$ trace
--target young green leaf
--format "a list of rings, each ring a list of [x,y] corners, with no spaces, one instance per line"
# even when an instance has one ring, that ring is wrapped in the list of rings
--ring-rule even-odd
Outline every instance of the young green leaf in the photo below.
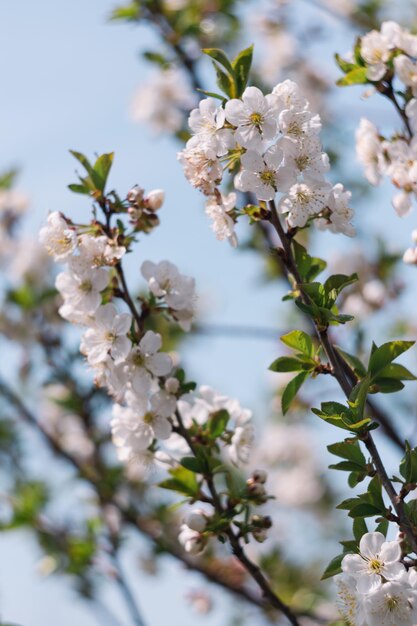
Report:
[[[291,348],[293,348],[303,354],[310,357],[314,357],[314,348],[312,340],[310,336],[306,333],[304,331],[294,330],[280,337],[281,341],[286,345]]]
[[[378,374],[388,365],[404,352],[408,350],[414,345],[415,341],[390,341],[380,346],[374,350],[370,358],[368,368],[370,374],[374,377]]]
[[[242,95],[247,85],[249,78],[253,55],[253,44],[247,48],[241,51],[235,58],[232,63],[234,74],[236,80],[237,94],[238,98]]]
[[[296,377],[289,382],[284,391],[281,400],[282,411],[285,416],[289,408],[291,403],[295,397],[302,385],[309,376],[310,375],[308,371],[304,371],[299,373]]]

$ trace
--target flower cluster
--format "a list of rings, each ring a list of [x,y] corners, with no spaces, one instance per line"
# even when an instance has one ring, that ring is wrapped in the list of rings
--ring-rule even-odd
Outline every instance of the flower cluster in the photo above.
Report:
[[[213,229],[218,239],[228,239],[234,246],[237,242],[233,227],[237,216],[235,194],[223,195],[218,188],[222,180],[224,167],[237,172],[234,179],[234,186],[237,191],[254,194],[258,201],[266,203],[274,200],[277,193],[282,193],[277,210],[286,216],[289,227],[304,227],[313,219],[318,227],[352,236],[355,232],[351,222],[354,213],[349,207],[350,193],[345,191],[340,183],[332,187],[325,177],[329,167],[328,155],[323,152],[319,137],[321,126],[320,118],[311,111],[309,103],[302,95],[294,82],[287,80],[275,86],[271,94],[264,95],[257,87],[247,87],[240,99],[232,99],[220,107],[212,97],[201,101],[198,109],[192,111],[189,120],[190,127],[194,134],[178,157],[183,166],[185,175],[191,184],[208,196],[206,211],[213,221]]]
[[[358,554],[348,554],[343,558],[342,565],[343,575],[337,580],[340,611],[347,623],[359,626],[411,626],[417,622],[417,572],[413,569],[407,571],[404,565],[400,562],[401,556],[401,547],[398,541],[386,542],[383,534],[379,532],[372,532],[363,535],[360,542]]]
[[[49,215],[47,225],[40,230],[40,241],[55,260],[67,263],[67,269],[56,277],[56,287],[63,299],[59,312],[63,318],[86,327],[81,340],[80,350],[95,373],[96,384],[105,387],[117,402],[113,407],[112,435],[120,459],[124,461],[140,460],[141,452],[145,458],[147,449],[155,439],[168,439],[172,429],[169,418],[175,413],[179,383],[177,379],[168,376],[173,368],[172,358],[161,351],[162,337],[151,330],[144,332],[135,327],[131,313],[119,310],[111,300],[119,291],[113,289],[114,278],[127,247],[102,232],[91,232],[91,227],[76,227],[58,211]],[[148,261],[142,265],[142,273],[147,279],[152,296],[158,300],[158,305],[184,328],[189,328],[193,314],[195,284],[193,279],[182,275],[173,264],[166,262],[155,264]]]
[[[149,82],[138,89],[134,97],[131,108],[132,117],[135,121],[148,123],[156,133],[181,131],[186,113],[194,106],[196,99],[182,72],[175,67],[159,72],[152,77]]]
[[[399,216],[405,216],[412,210],[412,199],[417,197],[417,146],[414,134],[417,128],[417,37],[394,22],[384,22],[380,31],[372,31],[363,37],[360,44],[360,54],[365,65],[367,78],[373,82],[380,82],[382,91],[395,99],[398,95],[402,100],[401,105],[396,103],[397,108],[401,111],[407,126],[407,132],[396,132],[388,138],[381,135],[373,123],[366,119],[362,119],[356,134],[358,159],[364,165],[366,179],[373,185],[378,185],[386,175],[400,191],[393,196],[392,203]],[[399,81],[395,86],[395,94],[393,90],[393,81]]]

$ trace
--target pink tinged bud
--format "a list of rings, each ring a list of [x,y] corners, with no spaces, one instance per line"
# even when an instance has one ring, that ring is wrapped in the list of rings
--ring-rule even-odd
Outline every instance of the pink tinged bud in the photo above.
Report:
[[[252,477],[255,483],[265,484],[267,479],[267,475],[266,471],[262,470],[254,470]]]
[[[174,394],[174,395],[178,392],[180,385],[179,380],[175,378],[171,377],[166,380],[165,385],[165,390],[170,394]]]
[[[127,196],[127,200],[131,203],[133,204],[138,203],[143,199],[144,191],[144,190],[139,187],[134,187],[128,192]]]
[[[204,513],[201,509],[195,509],[188,514],[185,519],[184,522],[189,528],[199,533],[204,531],[207,524],[207,520]]]
[[[150,191],[147,195],[146,202],[147,208],[153,211],[157,211],[163,204],[165,197],[165,193],[162,189],[158,189]]]

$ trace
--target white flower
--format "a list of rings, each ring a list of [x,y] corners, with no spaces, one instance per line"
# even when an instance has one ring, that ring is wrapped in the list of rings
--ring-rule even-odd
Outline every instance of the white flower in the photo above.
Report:
[[[231,444],[229,450],[229,455],[231,460],[234,465],[238,466],[249,463],[251,450],[254,442],[254,428],[252,424],[246,424],[236,428],[232,437]]]
[[[276,98],[271,94],[264,96],[258,88],[254,87],[247,87],[244,92],[241,100],[237,99],[233,99],[227,102],[225,108],[225,113],[227,121],[236,127],[235,135],[235,139],[237,143],[246,148],[253,150],[261,149],[263,140],[271,140],[275,137],[277,129],[277,113]]]
[[[213,221],[212,228],[218,240],[222,240],[227,239],[233,248],[237,246],[237,237],[234,230],[234,221],[228,213],[233,210],[236,204],[236,194],[233,192],[226,196],[222,194],[212,196],[207,200],[205,212]]]
[[[353,226],[350,222],[354,215],[353,211],[349,206],[349,202],[351,197],[351,193],[344,189],[343,185],[339,183],[334,186],[329,196],[328,201],[329,215],[322,219],[315,221],[315,224],[318,228],[327,229],[335,233],[342,233],[351,237],[355,235],[355,230]]]
[[[417,265],[417,248],[415,247],[413,248],[408,248],[404,253],[403,257],[403,261],[407,264]]]
[[[159,352],[162,345],[162,340],[161,335],[152,331],[147,331],[140,341],[138,346],[134,346],[127,357],[127,370],[129,374],[133,388],[139,393],[143,393],[149,390],[152,376],[166,376],[171,370],[173,365],[171,357],[168,354]]]
[[[184,546],[185,551],[193,555],[197,555],[203,552],[207,542],[206,538],[199,532],[191,529],[186,524],[182,524],[180,530],[178,538],[179,542]]]
[[[398,541],[386,542],[383,534],[379,532],[365,533],[360,540],[359,549],[359,554],[348,554],[343,558],[342,565],[343,572],[355,578],[357,582],[357,588],[360,593],[367,593],[376,585],[381,584],[381,575],[387,580],[394,580],[400,576],[405,570],[404,566],[399,562],[401,555],[401,548]]]
[[[215,186],[221,182],[223,172],[221,164],[211,143],[201,141],[199,136],[195,135],[189,139],[184,149],[176,155],[183,168],[184,174],[192,186],[198,189],[206,195],[210,195],[214,193]]]
[[[8,189],[0,188],[0,213],[4,218],[6,215],[8,220],[15,220],[21,216],[26,212],[29,205],[29,200],[27,196],[20,191],[13,189]]]
[[[368,78],[373,81],[378,81],[383,77],[386,71],[386,63],[389,59],[391,54],[391,43],[387,37],[379,31],[373,30],[365,35],[361,40],[361,47],[360,51],[362,57],[368,66],[367,73]]]
[[[408,215],[411,211],[413,207],[412,208],[411,194],[404,191],[394,195],[392,199],[392,204],[399,217],[404,217]]]
[[[68,223],[62,214],[58,212],[54,212],[49,214],[47,221],[47,225],[41,228],[39,235],[40,242],[45,248],[50,255],[54,257],[55,261],[61,261],[66,259],[72,254],[76,247],[77,243],[77,237],[75,229],[70,227]]]
[[[280,103],[280,108],[281,110],[294,108],[299,111],[307,109],[308,103],[305,97],[301,94],[299,86],[293,81],[288,79],[278,84],[274,87],[272,94],[275,95]]]
[[[60,273],[57,277],[55,284],[57,289],[64,299],[64,304],[59,308],[60,315],[64,318],[74,322],[81,323],[85,322],[87,317],[93,315],[100,305],[102,300],[101,293],[107,286],[109,278],[107,270],[103,268],[93,268],[86,264],[83,258],[79,256],[75,256],[70,258],[67,272]]]
[[[400,55],[394,58],[394,65],[395,71],[402,82],[407,86],[412,87],[413,95],[417,95],[417,64],[412,61],[408,56],[404,55]]]
[[[368,626],[410,626],[416,623],[417,619],[417,591],[411,587],[404,581],[399,582],[393,581],[381,585],[369,593],[365,599],[365,603],[366,619]]]
[[[319,134],[321,129],[320,115],[314,115],[308,110],[299,110],[295,108],[290,108],[282,111],[279,116],[279,127],[284,136],[289,139],[296,142],[301,141],[305,141],[305,139]]]
[[[93,266],[97,267],[109,265],[113,265],[119,261],[125,253],[127,249],[123,246],[119,246],[104,235],[98,236],[83,234],[80,238],[79,248],[80,254],[85,260]]]
[[[297,183],[291,187],[287,195],[282,198],[279,204],[279,210],[283,213],[288,213],[288,223],[293,227],[297,226],[301,227],[305,225],[310,217],[318,214],[327,206],[331,189],[330,185],[324,182],[320,183],[307,181],[302,183]]]
[[[366,626],[364,610],[364,598],[366,597],[357,592],[355,580],[351,577],[342,575],[337,577],[336,582],[338,590],[338,607],[341,615],[349,626]]]
[[[154,295],[159,298],[163,298],[168,306],[175,311],[192,311],[194,305],[195,295],[195,281],[193,278],[180,274],[177,267],[168,261],[162,261],[157,264],[150,261],[145,261],[141,267],[141,272],[143,276],[148,282],[149,288]]]
[[[189,118],[189,125],[193,132],[198,134],[199,140],[205,142],[213,148],[217,156],[222,156],[227,154],[228,150],[233,147],[234,143],[232,130],[223,128],[225,121],[225,111],[222,107],[217,105],[216,101],[212,98],[208,98],[200,101],[199,108],[192,111]]]
[[[294,181],[296,177],[294,168],[283,166],[283,154],[278,145],[274,145],[273,147],[267,150],[263,156],[252,150],[249,150],[241,157],[242,169],[235,177],[235,187],[242,192],[250,191],[256,194],[257,199],[267,201],[273,200],[277,191],[286,191]]]
[[[365,118],[362,118],[356,133],[356,151],[358,160],[365,166],[365,175],[367,179],[371,184],[376,185],[380,182],[383,171],[384,163],[384,158],[381,143],[377,129],[374,124]]]
[[[80,351],[86,355],[89,363],[94,366],[106,360],[108,353],[112,356],[116,364],[122,362],[127,356],[131,348],[131,343],[127,335],[131,325],[131,315],[126,313],[118,313],[116,308],[113,304],[109,303],[98,308],[94,318],[94,325],[86,331],[82,339]]]
[[[406,114],[408,118],[409,122],[411,128],[414,133],[417,131],[417,100],[416,98],[412,98],[407,104],[405,110]]]
[[[164,440],[169,438],[172,428],[170,423],[167,418],[147,409],[147,400],[129,391],[126,394],[126,400],[129,406],[122,406],[118,404],[113,406],[113,417],[111,421],[112,440],[116,447],[119,459],[124,462],[129,462],[140,456],[143,451],[147,449],[155,438]]]
[[[159,417],[166,418],[171,417],[174,413],[176,409],[177,403],[176,397],[168,393],[164,390],[160,390],[151,396],[150,403],[153,413]],[[158,436],[161,438],[165,438],[160,435]]]
[[[147,194],[145,199],[146,207],[152,211],[156,211],[161,208],[164,202],[165,196],[165,192],[161,189],[152,190]]]
[[[185,113],[194,106],[195,96],[185,78],[184,73],[177,69],[170,69],[157,72],[148,83],[141,86],[137,91],[132,102],[131,111],[133,120],[139,122],[147,122],[156,133],[179,131],[183,124]]]
[[[207,518],[204,511],[201,509],[194,509],[187,514],[184,520],[184,524],[192,530],[196,531],[200,533],[204,531],[207,525]]]
[[[294,142],[290,140],[284,139],[280,145],[284,152],[285,156],[285,164],[295,169],[299,174],[303,174],[307,176],[311,179],[322,180],[324,175],[330,168],[328,155],[322,151],[322,147],[318,137],[314,136],[308,136],[298,142]]]

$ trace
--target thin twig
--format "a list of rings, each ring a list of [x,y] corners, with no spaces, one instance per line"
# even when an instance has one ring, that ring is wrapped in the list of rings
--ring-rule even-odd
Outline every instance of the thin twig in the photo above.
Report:
[[[409,522],[405,513],[403,501],[399,497],[394,487],[387,474],[372,436],[368,431],[363,440],[371,456],[376,471],[398,517],[400,527],[404,532],[414,552],[417,553],[417,539]],[[271,213],[271,221],[275,228],[280,239],[283,249],[283,260],[296,282],[296,287],[305,303],[309,303],[310,299],[303,289],[301,280],[291,248],[291,243],[282,225],[274,202],[272,200],[269,204]],[[314,324],[318,338],[333,368],[335,377],[347,398],[349,397],[353,388],[346,375],[346,371],[340,365],[340,361],[336,351],[327,334],[327,329],[322,329],[317,326],[314,320]]]

